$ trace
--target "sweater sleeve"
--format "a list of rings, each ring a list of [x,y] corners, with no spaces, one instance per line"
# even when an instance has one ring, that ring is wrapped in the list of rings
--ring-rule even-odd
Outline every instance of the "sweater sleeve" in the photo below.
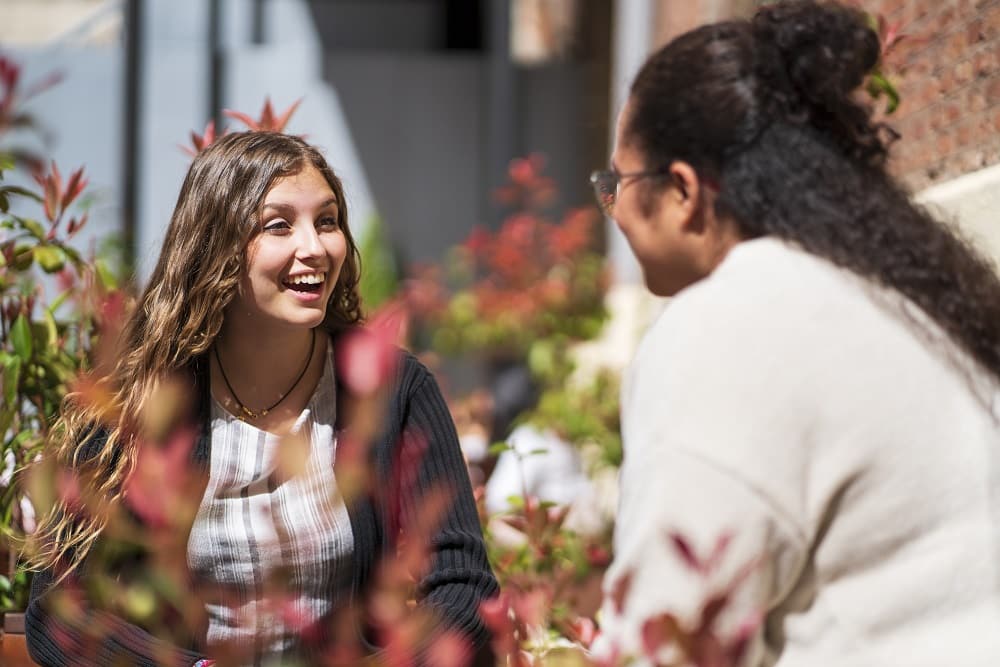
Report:
[[[96,609],[86,598],[85,587],[70,584],[85,578],[89,560],[85,558],[78,571],[56,583],[57,577],[52,569],[34,573],[25,620],[26,642],[30,657],[41,666],[126,664],[152,667],[158,665],[189,667],[204,655],[174,645],[110,613]],[[89,461],[98,455],[107,442],[107,432],[100,431],[82,445],[80,456],[82,461]]]
[[[77,596],[66,591],[62,584],[54,585],[52,571],[37,572],[33,579],[29,604],[25,617],[25,631],[28,650],[33,660],[44,667],[125,664],[147,667],[167,666],[189,667],[205,655],[175,646],[113,615],[95,610]],[[51,603],[58,595],[61,589],[73,598],[76,604],[66,606],[66,611],[55,609]]]
[[[413,383],[394,469],[395,485],[398,494],[395,504],[403,540],[415,538],[429,540],[430,560],[429,567],[420,579],[418,588],[419,604],[437,614],[445,628],[460,633],[478,649],[487,643],[489,634],[479,614],[479,605],[485,599],[495,596],[499,587],[488,562],[485,543],[466,467],[449,410],[434,379],[426,369],[419,365],[419,372]],[[434,494],[444,494],[437,499],[444,511],[428,523],[427,510],[435,501]],[[425,531],[429,524],[429,537]]]
[[[762,307],[760,298],[729,298],[708,281],[676,297],[642,342],[623,389],[622,431],[625,450],[615,534],[615,559],[605,578],[600,654],[644,655],[643,626],[649,620],[668,611],[690,630],[699,625],[703,606],[714,594],[739,579],[713,629],[724,641],[747,629],[743,624],[781,604],[798,582],[807,561],[813,533],[810,517],[815,514],[809,488],[812,453],[822,435],[809,384],[823,381],[811,350],[798,341],[816,339],[791,317],[774,323],[783,313]],[[742,665],[767,664],[764,628],[748,636],[749,651]],[[710,558],[721,543],[717,558]]]

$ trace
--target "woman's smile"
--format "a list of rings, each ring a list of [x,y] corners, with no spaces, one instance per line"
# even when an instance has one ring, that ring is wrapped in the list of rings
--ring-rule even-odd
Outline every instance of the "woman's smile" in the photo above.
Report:
[[[321,172],[308,165],[298,173],[278,179],[266,195],[261,208],[260,229],[250,244],[246,271],[230,322],[235,324],[235,318],[250,319],[243,323],[253,329],[268,322],[310,327],[318,326],[323,320],[346,257],[347,249],[346,239],[340,225],[337,197]]]

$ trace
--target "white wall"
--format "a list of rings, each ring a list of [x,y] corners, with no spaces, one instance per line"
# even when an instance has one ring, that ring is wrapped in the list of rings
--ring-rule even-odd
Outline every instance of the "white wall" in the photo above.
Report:
[[[190,158],[179,146],[189,144],[191,130],[202,131],[208,120],[208,4],[203,0],[144,0],[143,69],[141,74],[140,163],[136,240],[137,273],[142,282],[153,267]],[[61,21],[53,34],[70,35],[45,42],[6,51],[22,64],[29,82],[57,69],[66,75],[62,82],[33,100],[27,108],[50,133],[47,143],[26,135],[18,138],[56,160],[64,171],[85,164],[95,202],[87,229],[80,235],[81,246],[121,228],[121,191],[124,60],[119,36],[110,40],[102,23],[102,40],[95,40]],[[270,0],[267,4],[267,45],[250,45],[250,1],[224,0],[223,9],[227,71],[223,105],[256,116],[268,94],[277,108],[284,108],[300,97],[304,99],[287,130],[302,135],[324,150],[332,165],[343,176],[356,236],[375,210],[369,187],[335,91],[321,79],[322,50],[305,0]],[[121,26],[120,3],[106,2],[102,12]],[[60,17],[60,2],[47,9]],[[0,8],[0,22],[12,18]],[[242,129],[234,120],[230,126]]]
[[[982,251],[992,258],[996,266],[1000,269],[1000,165],[995,165],[929,188],[919,193],[917,200],[927,205],[943,219],[955,221],[962,231],[968,235]]]

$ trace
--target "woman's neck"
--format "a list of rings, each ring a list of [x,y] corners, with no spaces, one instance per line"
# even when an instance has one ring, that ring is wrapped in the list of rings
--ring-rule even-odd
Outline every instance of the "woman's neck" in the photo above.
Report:
[[[325,351],[325,336],[315,335],[312,329],[293,327],[254,327],[253,332],[224,326],[214,344],[212,383],[212,390],[217,399],[232,398],[241,404],[255,410],[267,408],[286,395],[303,387],[313,374],[308,371],[316,367],[317,351]],[[308,390],[315,386],[315,377]]]

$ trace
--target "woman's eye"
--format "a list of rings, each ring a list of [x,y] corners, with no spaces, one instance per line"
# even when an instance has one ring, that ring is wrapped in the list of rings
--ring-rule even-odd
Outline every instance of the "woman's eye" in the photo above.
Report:
[[[274,233],[281,233],[290,230],[291,228],[290,224],[284,220],[274,220],[265,224],[263,228],[263,232]]]
[[[317,226],[323,228],[337,228],[339,224],[337,218],[333,216],[326,216],[317,220]]]

